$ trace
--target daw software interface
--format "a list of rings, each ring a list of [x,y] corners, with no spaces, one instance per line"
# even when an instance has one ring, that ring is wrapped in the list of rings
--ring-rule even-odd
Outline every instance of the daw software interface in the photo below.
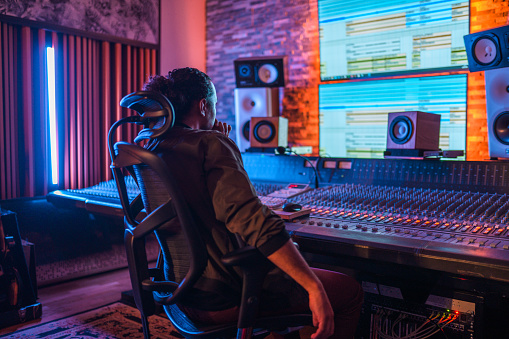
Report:
[[[375,158],[382,158],[386,145],[388,116],[388,112],[420,111],[441,114],[440,141],[439,147],[443,150],[465,150],[466,142],[467,74],[435,76],[367,81],[357,81],[329,84],[323,84],[319,86],[320,144],[320,155],[334,157]]]
[[[430,1],[387,0],[367,1],[345,0],[318,0],[320,44],[321,77],[323,81],[395,74],[425,72],[468,68],[463,36],[469,33],[469,1]]]

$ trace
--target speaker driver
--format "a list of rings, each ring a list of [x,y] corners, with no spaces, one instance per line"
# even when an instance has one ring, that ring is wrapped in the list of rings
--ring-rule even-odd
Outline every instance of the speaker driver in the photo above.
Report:
[[[251,65],[247,64],[243,64],[238,67],[238,72],[240,77],[250,77],[252,74],[252,70]]]
[[[272,123],[268,121],[259,121],[253,128],[253,135],[258,142],[263,143],[267,143],[271,142],[274,138],[276,134],[276,129],[273,123]]]
[[[270,64],[263,64],[258,70],[258,76],[261,82],[266,84],[270,84],[276,81],[278,77],[278,71],[276,67],[274,65]]]
[[[248,140],[250,139],[250,120],[249,120],[243,125],[242,129],[242,133],[245,139]]]
[[[259,96],[255,95],[251,96],[253,97],[244,97],[242,101],[242,108],[247,112],[252,112],[256,110],[260,105],[259,103],[261,98]],[[258,105],[257,103],[258,101]]]
[[[490,37],[486,36],[482,36],[475,41],[473,45],[473,56],[476,62],[482,65],[488,65],[494,62],[497,58],[497,43]]]
[[[505,111],[498,115],[494,122],[493,128],[495,136],[500,142],[506,145],[509,145],[509,112]]]
[[[397,116],[391,123],[389,130],[390,137],[392,141],[398,144],[403,144],[407,142],[411,137],[413,133],[413,128],[411,120],[405,116]]]

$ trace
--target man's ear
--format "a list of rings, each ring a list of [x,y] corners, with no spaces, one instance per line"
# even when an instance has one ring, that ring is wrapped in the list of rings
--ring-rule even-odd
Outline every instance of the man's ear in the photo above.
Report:
[[[200,113],[201,115],[205,116],[205,112],[207,105],[207,100],[204,98],[199,101],[199,105]]]

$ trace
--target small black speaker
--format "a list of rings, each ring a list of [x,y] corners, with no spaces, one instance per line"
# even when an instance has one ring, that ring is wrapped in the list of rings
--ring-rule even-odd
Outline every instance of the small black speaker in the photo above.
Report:
[[[272,57],[261,57],[241,58],[234,60],[236,83],[237,88],[252,87],[285,87],[286,56],[274,56]]]
[[[475,33],[464,36],[464,40],[468,61],[469,70],[472,72],[501,68],[509,66],[509,26],[504,26],[493,29]]]

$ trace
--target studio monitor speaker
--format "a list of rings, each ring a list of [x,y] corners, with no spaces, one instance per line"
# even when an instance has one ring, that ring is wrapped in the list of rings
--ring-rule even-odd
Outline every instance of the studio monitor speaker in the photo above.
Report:
[[[466,48],[470,71],[485,71],[486,108],[487,114],[488,140],[489,154],[491,158],[509,158],[509,70],[509,25],[471,34],[464,36],[464,40]]]
[[[237,144],[241,152],[243,152],[250,147],[250,122],[252,117],[268,117],[279,116],[279,88],[258,87],[260,88],[236,88],[234,91],[236,126],[236,138]]]
[[[491,158],[509,158],[509,68],[487,70],[485,73],[486,103],[487,118],[489,154]]]
[[[472,72],[507,67],[509,66],[509,26],[504,26],[493,29],[475,33],[464,36],[464,40],[468,61],[469,70]]]
[[[252,148],[268,148],[287,147],[288,141],[288,119],[281,117],[253,117],[251,120],[251,126],[250,143]]]
[[[282,56],[275,56],[273,57],[263,57],[241,58],[234,60],[234,64],[236,81],[236,85],[238,88],[251,87],[285,87],[286,57]]]
[[[406,112],[401,112],[389,113],[388,118],[387,149],[400,149],[423,150],[439,150],[439,144],[440,122],[441,115],[418,111],[408,111]]]

